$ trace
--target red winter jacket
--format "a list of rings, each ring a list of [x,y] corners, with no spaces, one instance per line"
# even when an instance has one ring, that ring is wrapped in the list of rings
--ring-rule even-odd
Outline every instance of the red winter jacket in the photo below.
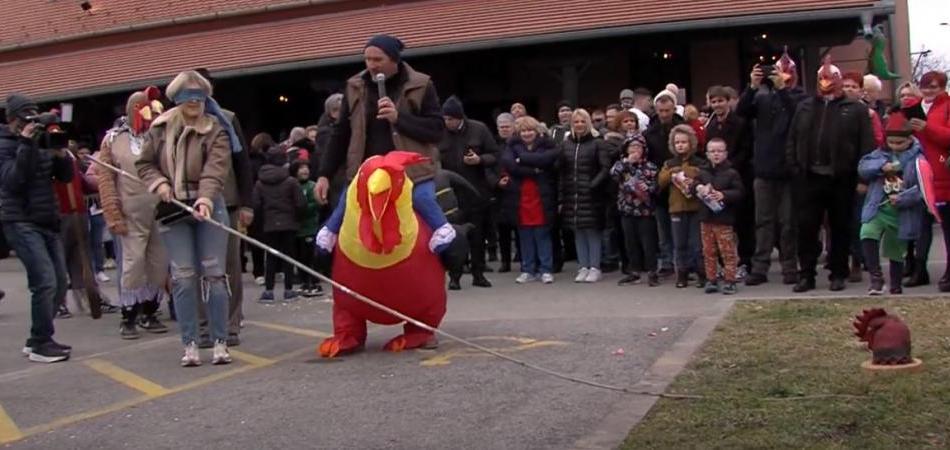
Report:
[[[945,202],[950,201],[950,169],[947,165],[950,154],[950,96],[945,92],[938,95],[927,115],[927,126],[923,131],[915,132],[915,136],[921,143],[927,160],[933,169],[936,202]]]

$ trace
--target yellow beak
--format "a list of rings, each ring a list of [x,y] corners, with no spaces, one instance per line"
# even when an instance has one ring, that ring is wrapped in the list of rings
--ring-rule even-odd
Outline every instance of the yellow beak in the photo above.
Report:
[[[389,201],[389,196],[392,186],[392,181],[391,177],[387,171],[383,169],[376,169],[370,176],[367,181],[368,187],[370,211],[374,221],[378,222],[384,214]]]

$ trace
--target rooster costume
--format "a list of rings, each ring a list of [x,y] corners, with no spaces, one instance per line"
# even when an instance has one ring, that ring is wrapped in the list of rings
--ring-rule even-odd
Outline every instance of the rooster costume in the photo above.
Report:
[[[433,238],[431,230],[440,226],[433,218],[445,220],[440,210],[430,211],[433,202],[419,202],[418,196],[422,186],[416,187],[405,172],[407,167],[429,161],[417,153],[393,151],[386,155],[371,157],[362,164],[338,206],[316,240],[323,249],[334,248],[333,279],[369,298],[433,327],[439,326],[446,310],[446,293],[444,285],[444,269],[436,253],[438,240]],[[403,321],[358,300],[340,289],[334,289],[334,336],[325,340],[319,347],[319,353],[327,358],[359,350],[364,346],[367,334],[366,321],[390,325],[397,324]],[[436,342],[433,333],[406,322],[403,334],[389,341],[384,348],[391,351],[434,346]]]

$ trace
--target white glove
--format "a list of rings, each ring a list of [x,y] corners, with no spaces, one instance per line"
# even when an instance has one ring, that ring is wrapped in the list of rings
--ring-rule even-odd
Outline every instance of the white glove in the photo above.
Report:
[[[337,234],[330,231],[327,227],[323,227],[318,233],[315,240],[316,246],[321,249],[328,253],[332,253],[333,250],[337,241]]]
[[[429,248],[434,254],[438,247],[451,243],[456,237],[456,232],[454,228],[451,224],[447,223],[434,231],[429,242]]]

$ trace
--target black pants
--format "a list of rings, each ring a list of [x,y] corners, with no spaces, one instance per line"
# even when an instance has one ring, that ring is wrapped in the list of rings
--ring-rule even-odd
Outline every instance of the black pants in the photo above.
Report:
[[[799,224],[799,253],[800,273],[801,277],[814,278],[817,274],[816,267],[821,248],[818,239],[824,216],[827,212],[830,235],[829,258],[830,279],[843,279],[849,277],[849,265],[850,235],[856,180],[855,176],[825,176],[809,174],[798,180],[796,207]]]
[[[278,269],[282,268],[284,275],[284,286],[285,290],[291,290],[293,287],[293,266],[274,256],[268,255],[266,262],[265,285],[266,290],[273,290],[275,285],[275,277]],[[265,243],[282,253],[289,256],[293,256],[295,252],[296,231],[283,231],[275,232],[265,233]]]
[[[475,210],[470,213],[466,211],[466,215],[471,221],[472,228],[468,235],[468,239],[470,251],[470,256],[471,272],[474,274],[480,274],[484,273],[486,265],[486,241],[488,229],[492,227],[491,217],[488,208]]]
[[[633,272],[653,272],[657,271],[658,234],[656,220],[654,216],[623,216],[621,220],[629,269]]]
[[[315,264],[316,260],[315,249],[314,236],[298,236],[295,240],[295,251],[294,258],[308,268],[315,269]],[[314,285],[318,285],[319,281],[302,270],[298,272],[297,280],[300,280],[303,289],[311,289]]]
[[[452,224],[457,234],[456,238],[450,243],[448,248],[439,255],[443,266],[453,280],[458,280],[462,275],[464,265],[471,251],[470,243],[473,226],[467,223],[465,224]]]
[[[605,265],[615,265],[620,264],[629,267],[629,260],[627,260],[625,252],[621,250],[624,245],[621,218],[615,202],[609,202],[605,209],[605,227],[602,236],[602,263]],[[617,196],[614,193],[613,197]]]
[[[921,225],[920,235],[915,243],[916,256],[916,260],[925,267],[928,259],[933,237],[933,225],[935,220],[928,210],[923,213],[924,215]],[[944,204],[937,207],[937,211],[940,216],[942,221],[941,226],[943,234],[945,248],[950,255],[950,204]],[[950,274],[950,264],[946,264],[945,275]]]
[[[752,260],[756,250],[756,214],[754,183],[754,177],[749,174],[743,173],[742,178],[745,195],[738,207],[737,211],[736,224],[734,227],[738,241],[737,247],[740,265],[745,265],[750,271],[752,266]]]
[[[515,227],[503,222],[499,222],[497,225],[498,235],[498,243],[500,255],[500,261],[505,264],[510,264],[512,261],[512,242],[516,243],[514,249],[516,255],[520,252],[520,243],[519,236],[517,232],[517,227]]]

